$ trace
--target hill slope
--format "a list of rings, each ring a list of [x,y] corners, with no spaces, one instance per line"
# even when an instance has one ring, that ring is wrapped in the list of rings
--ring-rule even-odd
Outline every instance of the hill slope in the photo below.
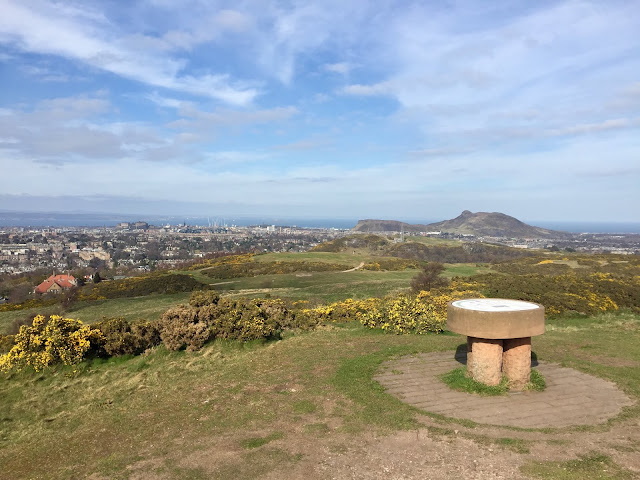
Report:
[[[555,231],[529,225],[503,213],[493,212],[479,212],[475,213],[465,210],[456,218],[426,225],[412,225],[397,221],[381,220],[360,220],[353,230],[362,232],[399,231],[403,229],[407,232],[415,232],[438,231],[459,234],[464,234],[480,236],[524,238],[535,238],[558,237],[570,235],[564,232]]]

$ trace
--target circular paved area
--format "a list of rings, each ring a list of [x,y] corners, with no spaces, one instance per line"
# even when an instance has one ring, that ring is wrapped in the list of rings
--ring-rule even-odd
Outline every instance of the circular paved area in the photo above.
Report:
[[[374,379],[386,388],[387,392],[407,403],[424,410],[450,417],[471,420],[480,423],[528,428],[563,427],[575,425],[587,425],[601,423],[620,413],[623,407],[635,403],[612,383],[559,365],[540,362],[535,368],[544,376],[547,386],[543,392],[526,392],[512,393],[502,396],[487,397],[452,390],[438,377],[466,363],[466,354],[455,358],[453,352],[438,352],[404,357],[384,363]]]

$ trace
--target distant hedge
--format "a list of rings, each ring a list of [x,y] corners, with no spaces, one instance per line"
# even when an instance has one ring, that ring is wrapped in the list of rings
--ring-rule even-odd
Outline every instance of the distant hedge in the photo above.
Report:
[[[502,246],[489,245],[480,243],[466,243],[458,246],[442,245],[427,245],[415,242],[405,242],[392,245],[386,251],[387,255],[401,258],[444,263],[489,263],[505,261],[535,255],[525,250]]]
[[[351,268],[351,265],[333,263],[317,262],[291,261],[276,261],[272,262],[255,262],[233,263],[224,263],[206,268],[201,272],[210,277],[218,279],[226,279],[244,277],[251,277],[260,275],[289,274],[299,272],[343,271]]]
[[[312,252],[339,252],[344,251],[350,248],[367,248],[375,250],[380,249],[388,244],[388,242],[385,238],[371,234],[366,235],[352,235],[340,238],[317,245],[310,250]]]
[[[78,293],[77,300],[96,300],[143,296],[155,293],[169,294],[199,290],[205,290],[210,287],[188,275],[178,274],[167,274],[157,273],[139,277],[135,277],[111,281],[103,281],[97,284],[89,285],[82,288]]]

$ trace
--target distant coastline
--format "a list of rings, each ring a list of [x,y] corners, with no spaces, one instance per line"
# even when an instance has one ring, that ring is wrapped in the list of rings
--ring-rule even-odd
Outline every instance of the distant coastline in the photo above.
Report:
[[[145,221],[153,225],[169,224],[173,225],[182,224],[206,226],[210,224],[247,226],[252,225],[266,225],[293,226],[313,228],[323,228],[352,229],[357,223],[359,219],[300,218],[290,217],[262,216],[231,216],[227,217],[219,216],[170,216],[134,214],[76,213],[69,213],[45,212],[41,213],[29,212],[0,212],[0,227],[98,227],[102,226],[113,227],[124,221]],[[640,222],[588,222],[556,221],[529,221],[530,224],[545,228],[575,233],[604,233],[608,234],[623,233],[640,233]],[[419,223],[431,223],[440,219],[423,219]]]

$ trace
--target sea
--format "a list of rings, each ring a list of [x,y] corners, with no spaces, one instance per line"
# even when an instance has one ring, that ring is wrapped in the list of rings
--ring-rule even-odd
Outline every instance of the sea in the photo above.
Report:
[[[358,218],[305,218],[266,216],[171,216],[136,214],[74,213],[0,211],[0,227],[112,227],[122,222],[144,221],[152,225],[161,225],[218,226],[243,226],[262,225],[293,226],[305,228],[340,229],[351,229],[357,224]],[[524,221],[529,224],[544,228],[574,233],[604,233],[608,234],[625,233],[640,233],[640,222],[616,222]],[[444,219],[408,219],[398,218],[398,220],[414,223],[427,224],[441,221]]]

